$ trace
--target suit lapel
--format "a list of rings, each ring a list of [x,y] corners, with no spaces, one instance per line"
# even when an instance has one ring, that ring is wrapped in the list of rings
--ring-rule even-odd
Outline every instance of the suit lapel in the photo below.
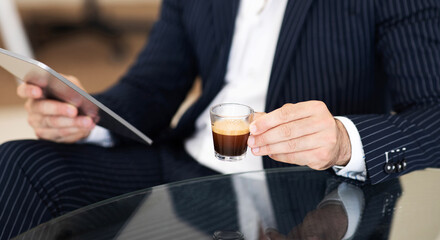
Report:
[[[217,48],[216,52],[218,61],[214,66],[213,74],[210,81],[205,86],[204,90],[207,93],[201,98],[205,97],[206,104],[210,103],[224,85],[228,59],[229,57],[229,52],[231,47],[234,30],[236,16],[238,11],[239,0],[212,0],[212,14],[215,39],[216,48]]]
[[[181,129],[181,133],[176,133],[182,136],[188,136],[194,129],[195,125],[192,124],[203,111],[212,101],[222,88],[225,82],[225,77],[227,68],[227,64],[229,56],[229,52],[232,42],[232,36],[234,31],[235,21],[238,10],[239,0],[209,0],[200,0],[200,2],[205,1],[211,8],[211,19],[212,23],[205,31],[213,31],[214,37],[211,44],[215,45],[215,51],[212,52],[214,61],[211,66],[212,68],[209,76],[202,80],[202,84],[203,88],[201,96],[197,103],[192,106],[182,117],[178,124],[187,122],[188,126],[182,126],[178,125],[178,128]],[[202,38],[205,36],[199,36]]]
[[[239,0],[212,0],[213,12],[212,10],[213,16],[213,20],[215,31],[215,36],[217,43],[223,49],[230,46],[232,41],[232,37],[234,30],[236,16],[238,12]]]
[[[266,100],[266,111],[270,111],[277,107],[277,96],[279,93],[281,88],[290,64],[290,60],[296,46],[296,44],[309,9],[313,0],[289,0],[287,4],[283,21],[277,45],[271,74],[269,87]]]

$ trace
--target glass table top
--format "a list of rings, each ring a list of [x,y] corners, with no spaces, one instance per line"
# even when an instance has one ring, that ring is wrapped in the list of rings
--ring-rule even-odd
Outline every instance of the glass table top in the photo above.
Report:
[[[227,175],[220,175],[173,183],[142,190],[117,197],[82,208],[52,220],[16,237],[15,239],[435,239],[440,240],[440,169],[431,169],[414,172],[397,179],[375,185],[360,185],[335,176],[325,171],[314,171],[307,168],[295,167]]]

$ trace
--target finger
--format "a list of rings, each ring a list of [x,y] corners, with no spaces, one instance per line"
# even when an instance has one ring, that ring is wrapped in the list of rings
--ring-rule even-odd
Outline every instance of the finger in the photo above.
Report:
[[[297,138],[307,135],[313,134],[319,131],[323,128],[319,123],[318,125],[319,119],[311,118],[305,118],[283,124],[282,124],[267,131],[261,134],[257,135],[253,135],[249,137],[248,141],[248,145],[252,148],[273,144],[285,141],[290,139]]]
[[[39,114],[29,114],[28,117],[28,122],[31,127],[35,128],[39,128],[43,126],[41,122],[42,122],[43,116]]]
[[[275,110],[255,120],[250,126],[251,134],[259,134],[281,124],[311,116],[315,111],[319,111],[324,108],[326,109],[325,104],[319,101],[310,101],[294,104],[286,104],[282,107]]]
[[[64,137],[62,137],[56,140],[56,142],[63,143],[74,143],[79,141],[87,137],[90,133],[90,131],[81,131],[81,132]]]
[[[313,158],[313,153],[311,153],[315,150],[308,150],[310,151],[299,152],[284,154],[277,154],[269,155],[269,157],[277,161],[286,163],[291,164],[299,165],[300,166],[304,166],[308,165],[311,160],[312,156]]]
[[[69,127],[71,128],[37,128],[36,127],[35,132],[38,138],[47,140],[56,141],[59,139],[65,138],[71,135],[75,135],[81,132],[87,132],[90,130],[73,127]]]
[[[51,116],[44,116],[40,114],[29,114],[28,121],[29,125],[35,128],[55,128],[74,127],[92,129],[95,125],[93,121],[90,117],[86,116],[82,116],[74,118],[67,117]]]
[[[331,153],[326,147],[321,147],[316,149],[299,152],[283,154],[278,154],[268,155],[274,160],[291,164],[294,164],[302,166],[308,166],[313,169],[318,170],[324,170],[332,166],[332,160],[330,157]]]
[[[77,78],[74,76],[65,74],[61,74],[62,76],[68,80],[73,83],[77,86],[83,90],[85,90],[78,79],[79,78]]]
[[[25,76],[24,81],[25,83],[37,86],[43,88],[47,87],[47,86],[49,83],[49,78],[47,77],[36,74],[32,74],[32,73],[30,74]]]
[[[41,120],[41,127],[50,128],[57,128],[74,127],[90,129],[94,127],[94,124],[91,118],[87,116],[81,116],[73,118],[68,117],[50,116],[44,116]]]
[[[313,134],[304,136],[299,138],[291,139],[281,142],[264,146],[252,148],[252,153],[257,156],[292,153],[296,152],[300,152],[304,151],[311,150],[321,147],[325,144],[324,139],[324,133]]]
[[[43,97],[43,92],[41,88],[37,86],[23,83],[24,84],[20,84],[17,88],[17,95],[22,98],[39,99]]]
[[[32,113],[36,113],[44,115],[55,115],[60,116],[73,117],[77,116],[78,110],[77,112],[77,108],[69,104],[54,100],[48,100],[44,100],[32,101],[29,108],[31,112]]]

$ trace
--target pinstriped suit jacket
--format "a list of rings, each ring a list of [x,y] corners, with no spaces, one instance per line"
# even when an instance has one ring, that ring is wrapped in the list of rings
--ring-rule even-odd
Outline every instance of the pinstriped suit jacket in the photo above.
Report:
[[[440,164],[440,31],[439,27],[440,11],[440,1],[436,0],[290,0],[287,5],[277,46],[267,95],[266,110],[271,111],[286,104],[315,99],[325,102],[333,115],[347,116],[353,121],[359,130],[364,148],[369,181],[377,183],[410,171]],[[235,18],[239,4],[238,0],[163,0],[160,18],[153,28],[149,41],[130,70],[119,83],[97,97],[144,132],[158,139],[171,136],[181,140],[193,133],[195,120],[208,105],[223,86],[229,52],[233,35]],[[190,88],[196,76],[200,76],[202,80],[202,95],[183,116],[175,129],[168,130],[170,120]],[[385,152],[406,146],[407,169],[401,173],[387,174],[384,170]],[[266,157],[263,162],[265,167],[285,166]]]

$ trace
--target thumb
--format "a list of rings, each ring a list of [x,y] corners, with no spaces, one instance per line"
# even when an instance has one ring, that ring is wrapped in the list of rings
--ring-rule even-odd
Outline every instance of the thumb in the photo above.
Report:
[[[77,77],[71,75],[61,74],[62,76],[68,80],[73,83],[80,88],[85,91],[86,91],[84,87],[82,85],[78,78],[75,78]]]

